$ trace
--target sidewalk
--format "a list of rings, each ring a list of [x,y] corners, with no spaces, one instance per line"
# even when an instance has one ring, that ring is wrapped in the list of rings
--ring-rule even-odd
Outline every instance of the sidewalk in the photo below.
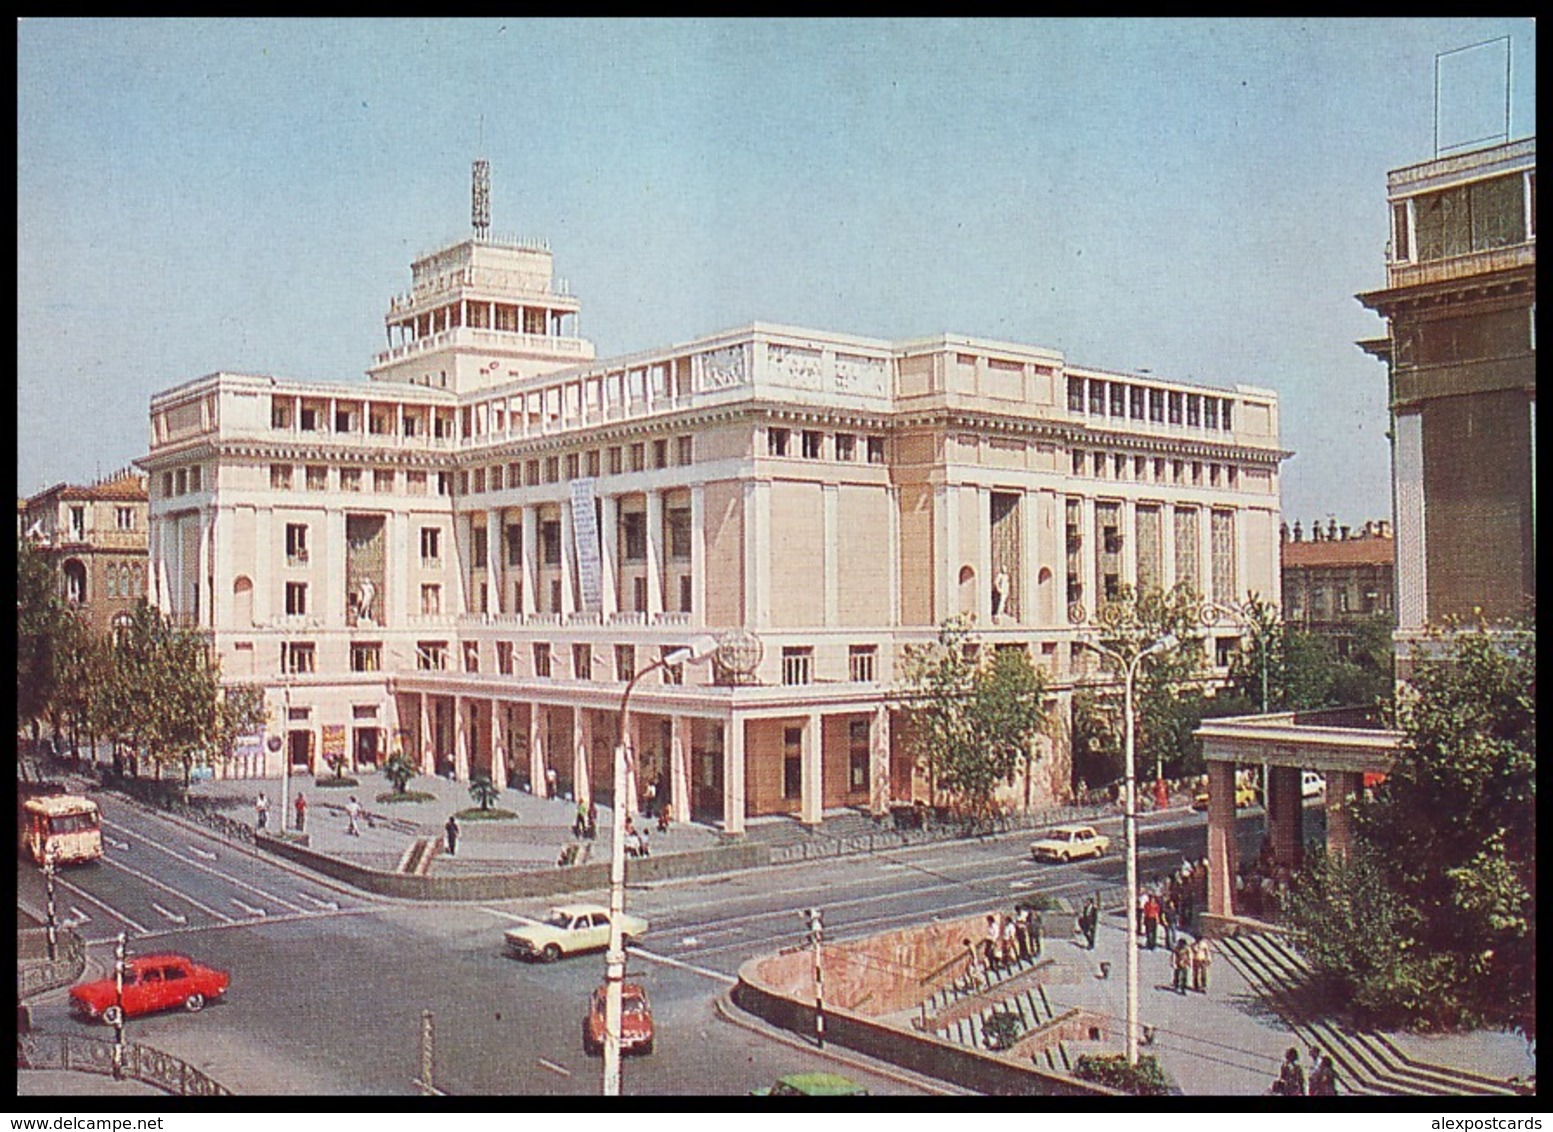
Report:
[[[116,1080],[106,1075],[60,1070],[18,1070],[16,1074],[18,1097],[50,1097],[69,1098],[72,1102],[77,1098],[85,1096],[141,1097],[146,1096],[164,1097],[170,1095],[146,1083],[130,1080]]]

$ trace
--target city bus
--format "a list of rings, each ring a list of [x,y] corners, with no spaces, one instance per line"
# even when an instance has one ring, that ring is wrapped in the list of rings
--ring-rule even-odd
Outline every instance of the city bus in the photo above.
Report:
[[[26,799],[21,806],[21,829],[22,847],[40,864],[50,857],[58,864],[92,861],[103,855],[99,806],[89,798],[66,794],[50,794]]]

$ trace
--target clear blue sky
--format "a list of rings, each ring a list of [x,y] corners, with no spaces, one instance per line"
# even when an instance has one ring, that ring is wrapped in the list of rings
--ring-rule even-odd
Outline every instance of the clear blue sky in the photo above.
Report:
[[[408,289],[410,256],[468,233],[469,164],[481,144],[493,167],[493,230],[550,239],[558,269],[584,303],[582,329],[604,356],[660,346],[758,319],[888,338],[955,332],[1061,348],[1075,362],[1214,383],[1271,386],[1282,398],[1285,516],[1359,522],[1390,513],[1383,367],[1352,344],[1383,329],[1351,296],[1383,283],[1386,170],[1433,155],[1435,54],[1503,34],[1514,36],[1511,136],[1535,134],[1535,23],[1523,18],[1386,21],[654,22],[22,21],[18,33],[18,489],[105,473],[146,452],[150,394],[218,368],[328,381],[363,379],[390,295]],[[1445,141],[1503,128],[1502,62],[1480,53],[1454,58],[1446,86]]]

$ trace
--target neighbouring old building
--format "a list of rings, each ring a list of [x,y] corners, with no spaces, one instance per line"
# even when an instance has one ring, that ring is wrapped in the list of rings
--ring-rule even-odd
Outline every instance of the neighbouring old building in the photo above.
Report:
[[[132,469],[124,469],[87,486],[56,484],[19,505],[19,524],[33,544],[45,552],[58,575],[60,597],[98,633],[108,632],[116,618],[127,614],[147,593],[148,499],[145,477]]]
[[[1347,656],[1357,626],[1380,616],[1394,620],[1394,541],[1389,520],[1367,521],[1359,531],[1337,524],[1333,518],[1324,529],[1319,522],[1312,524],[1308,539],[1300,522],[1279,529],[1284,622],[1331,641],[1338,656]]]
[[[945,618],[971,613],[987,647],[1022,647],[1048,672],[1058,706],[1095,665],[1073,625],[1120,586],[1190,584],[1222,602],[1278,592],[1279,426],[1276,394],[1246,385],[1216,388],[1076,365],[1054,349],[949,335],[899,342],[757,323],[670,347],[601,360],[575,330],[580,304],[556,283],[547,246],[489,238],[481,233],[415,260],[410,292],[389,302],[386,345],[363,382],[307,383],[215,372],[153,396],[149,456],[155,601],[174,617],[211,633],[227,680],[264,683],[286,757],[302,769],[330,756],[372,766],[400,747],[428,772],[479,775],[532,790],[606,795],[624,681],[698,634],[745,633],[745,671],[689,665],[657,672],[633,693],[628,737],[640,760],[635,790],[653,781],[679,814],[741,832],[746,816],[789,813],[811,823],[835,806],[882,807],[922,789],[890,699],[904,647],[932,639]],[[1037,805],[1067,792],[1070,763],[1060,737],[1009,801]],[[1227,657],[1232,629],[1205,643],[1210,661]]]

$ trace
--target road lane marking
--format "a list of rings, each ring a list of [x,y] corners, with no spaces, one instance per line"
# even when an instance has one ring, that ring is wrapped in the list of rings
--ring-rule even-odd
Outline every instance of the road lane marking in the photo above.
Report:
[[[91,918],[83,911],[79,907],[72,906],[70,910],[71,916],[66,922],[67,926],[73,927],[90,922]]]
[[[218,877],[236,886],[297,912],[302,912],[306,910],[231,874],[202,864],[184,857],[175,851],[149,838],[143,838],[144,843],[192,867]],[[208,854],[211,859],[215,859],[215,854]]]
[[[60,879],[56,879],[56,884],[105,910],[110,915],[116,919],[121,920],[135,930],[140,936],[146,934],[147,929],[125,914],[117,910],[99,898],[70,882]]]
[[[263,919],[240,919],[217,924],[193,924],[186,927],[148,930],[137,927],[137,939],[148,939],[241,929],[304,921],[314,922],[335,916],[367,915],[381,912],[385,910],[377,907],[359,907],[341,910],[337,913],[309,912],[274,916]],[[116,936],[106,936],[101,938],[88,940],[88,946],[112,946],[116,941]]]
[[[144,873],[105,856],[101,859],[102,863],[127,873],[154,887],[167,892],[218,919],[228,923],[234,922],[223,913],[164,883]]]
[[[152,902],[153,909],[169,921],[185,926],[188,922],[187,916],[182,914],[176,914],[166,909],[157,903]]]
[[[207,851],[191,845],[187,845],[188,850],[203,859],[213,861],[217,859],[217,853]]]
[[[257,908],[247,904],[235,897],[231,897],[231,902],[247,914],[251,916],[267,917],[267,911],[262,908]]]
[[[630,949],[630,954],[649,960],[684,969],[728,985],[737,985],[738,978],[692,964],[657,953],[645,950],[638,945]]]
[[[324,901],[308,893],[298,893],[298,898],[309,901],[321,908],[331,911],[340,911],[340,905],[335,901]]]
[[[118,851],[128,851],[130,845],[126,842],[119,841],[104,834],[103,839],[110,847]]]
[[[484,912],[496,917],[510,920],[527,925],[538,926],[544,922],[541,920],[515,913],[508,912],[480,905],[477,910]]]
[[[566,1077],[573,1076],[572,1071],[558,1064],[543,1058],[538,1058],[538,1064],[556,1073]]]

